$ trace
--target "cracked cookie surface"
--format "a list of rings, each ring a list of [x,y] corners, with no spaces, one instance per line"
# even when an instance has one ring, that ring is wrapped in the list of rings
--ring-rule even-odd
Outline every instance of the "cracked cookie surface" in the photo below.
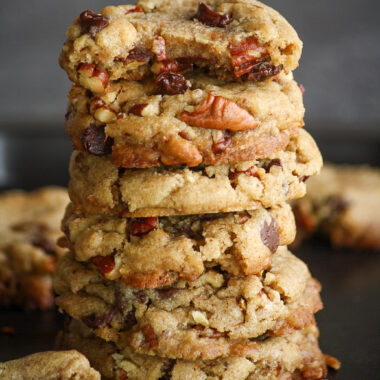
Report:
[[[314,314],[322,308],[319,283],[311,277],[306,265],[294,256],[284,247],[280,247],[273,256],[271,266],[262,275],[234,276],[221,270],[218,266],[210,268],[194,282],[181,280],[169,287],[147,290],[137,290],[121,282],[106,280],[92,265],[76,262],[71,254],[65,255],[57,265],[55,280],[55,290],[59,295],[56,302],[59,307],[75,319],[83,321],[97,335],[103,339],[120,343],[126,342],[137,352],[191,360],[243,355],[256,350],[258,342],[268,336],[281,336],[289,334],[295,329],[300,329],[315,324]]]
[[[98,15],[87,10],[77,18],[67,32],[67,39],[60,57],[60,64],[72,80],[95,92],[99,93],[107,91],[108,82],[120,79],[138,80],[149,74],[164,72],[182,72],[195,69],[207,69],[209,74],[217,76],[222,79],[237,80],[258,81],[273,77],[282,70],[289,72],[297,67],[302,48],[302,43],[294,30],[278,12],[260,2],[237,0],[226,2],[219,0],[210,0],[200,8],[199,2],[193,0],[177,2],[159,1],[142,1],[134,5],[111,6],[104,8]],[[215,24],[215,19],[229,19],[229,24]]]
[[[69,193],[72,201],[78,210],[96,214],[107,213],[135,217],[146,217],[254,210],[263,207],[270,207],[305,195],[306,187],[304,180],[318,173],[322,165],[321,155],[313,139],[305,130],[301,129],[297,135],[292,136],[286,149],[261,160],[214,166],[201,166],[193,168],[181,167],[166,167],[146,169],[130,169],[120,170],[108,157],[100,157],[80,152],[73,152],[70,168],[71,179],[69,187]]]
[[[52,287],[52,274],[56,260],[64,252],[55,242],[61,234],[60,229],[60,223],[69,200],[66,189],[50,187],[41,189],[30,193],[16,190],[0,194],[0,307],[16,306],[26,309],[47,309],[54,306]]]
[[[77,321],[71,321],[66,329],[60,336],[59,343],[62,348],[75,348],[87,356],[93,366],[101,372],[105,379],[120,380],[127,378],[133,380],[154,380],[165,379],[174,380],[207,379],[230,380],[312,380],[323,379],[327,373],[326,366],[326,360],[318,346],[318,329],[313,326],[292,333],[285,337],[272,337],[257,343],[256,352],[239,357],[235,356],[211,360],[203,360],[189,361],[161,358],[135,353],[127,346],[118,347],[114,344],[99,339],[93,336],[87,327]]]
[[[121,218],[105,215],[88,215],[75,212],[72,204],[68,208],[63,223],[63,229],[66,234],[70,249],[74,252],[77,261],[91,261],[104,277],[111,280],[121,280],[135,288],[155,288],[170,285],[180,279],[193,281],[199,277],[210,267],[219,265],[222,270],[237,275],[260,274],[270,266],[272,254],[276,252],[279,245],[289,245],[295,237],[295,225],[293,215],[289,205],[283,204],[270,210],[260,209],[250,212],[147,218]]]
[[[118,166],[128,168],[144,168],[163,165],[179,165],[196,166],[202,164],[213,165],[264,158],[277,151],[284,149],[289,142],[290,136],[296,133],[303,124],[304,110],[301,91],[290,75],[281,74],[276,81],[260,83],[226,83],[200,75],[192,75],[187,77],[187,89],[181,93],[166,95],[161,95],[153,79],[142,82],[122,81],[114,84],[112,91],[100,96],[94,95],[82,87],[75,86],[70,90],[66,127],[75,149],[97,155],[105,155],[112,152],[112,160]]]

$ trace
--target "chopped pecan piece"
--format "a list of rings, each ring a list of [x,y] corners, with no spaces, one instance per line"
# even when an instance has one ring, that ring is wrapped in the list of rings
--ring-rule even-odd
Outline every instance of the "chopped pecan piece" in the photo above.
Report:
[[[114,269],[115,265],[114,254],[106,256],[97,256],[92,258],[91,261],[97,268],[102,275],[104,276],[109,273]]]
[[[154,348],[158,346],[158,338],[150,324],[146,324],[141,327],[141,330],[144,336],[146,342],[149,346],[149,348]]]
[[[163,37],[159,36],[157,36],[153,41],[152,51],[156,56],[158,61],[163,61],[167,59],[166,44],[166,43]]]
[[[87,128],[86,128],[81,138],[81,140],[84,150],[89,153],[99,156],[110,154],[112,150],[113,140],[112,138],[107,137],[105,133],[104,126],[97,126],[92,124]]]
[[[225,152],[227,148],[231,146],[232,142],[232,138],[230,133],[228,132],[230,131],[225,131],[223,137],[212,145],[212,149],[215,154],[220,154]]]
[[[136,104],[129,109],[128,113],[135,114],[133,115],[140,116],[141,118],[142,114],[143,109],[149,105],[147,104]]]
[[[109,123],[113,121],[116,117],[116,112],[114,111],[110,108],[105,105],[104,101],[100,98],[93,98],[90,104],[90,112],[93,114],[94,118],[102,123]]]
[[[280,166],[282,169],[283,167],[282,163],[280,159],[273,159],[268,162],[264,163],[263,168],[267,173],[270,172],[271,167],[274,166]]]
[[[163,95],[170,95],[183,94],[189,87],[185,77],[182,74],[170,72],[164,72],[159,74],[155,80],[156,92]]]
[[[153,230],[156,230],[158,227],[158,218],[156,217],[152,217],[148,218],[142,218],[133,222],[131,226],[131,235],[140,237],[148,233]]]
[[[260,233],[261,239],[264,245],[267,246],[272,253],[275,253],[279,245],[279,233],[277,224],[275,219],[272,216],[270,224],[269,222],[269,225],[266,220],[261,227],[261,229]]]
[[[210,7],[203,3],[200,3],[196,14],[194,18],[199,20],[202,23],[208,26],[213,27],[219,27],[224,28],[224,27],[232,22],[232,18],[228,15],[227,14],[223,15],[213,11]]]
[[[126,12],[126,14],[133,13],[142,13],[143,11],[143,10],[140,6],[136,6],[136,7],[131,9]]]
[[[239,106],[231,100],[219,96],[215,96],[209,93],[207,98],[203,100],[193,112],[182,111],[178,117],[182,121],[193,126],[204,128],[238,131],[252,129],[256,128],[258,123],[252,115],[247,111]]]
[[[242,224],[246,223],[251,217],[249,214],[244,213],[237,215],[237,223]]]
[[[81,29],[82,34],[86,34],[86,33],[90,34],[93,39],[97,33],[109,25],[109,22],[107,17],[103,15],[94,13],[90,10],[85,10],[87,11],[82,12],[79,18],[79,22]]]
[[[104,93],[107,87],[109,80],[109,75],[107,71],[98,69],[95,64],[81,63],[78,67],[79,82],[81,86],[95,93],[100,93],[98,94]]]
[[[237,185],[235,182],[235,181],[238,176],[238,175],[243,174],[248,176],[252,176],[258,178],[260,178],[258,174],[255,166],[253,166],[248,169],[244,171],[239,171],[231,172],[228,177],[231,183],[231,186],[235,189]]]

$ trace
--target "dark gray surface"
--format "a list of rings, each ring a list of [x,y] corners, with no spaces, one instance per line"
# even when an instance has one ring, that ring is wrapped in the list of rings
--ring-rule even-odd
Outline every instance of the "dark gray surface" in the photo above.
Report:
[[[342,369],[337,373],[331,372],[328,379],[346,380],[379,379],[380,367],[380,296],[380,253],[359,251],[333,250],[322,241],[317,240],[307,243],[295,252],[301,258],[309,265],[312,273],[323,285],[322,297],[326,308],[317,314],[317,318],[321,332],[321,346],[324,351],[336,356],[343,362]],[[67,161],[71,148],[63,134],[52,134],[36,133],[32,138],[30,134],[10,134],[1,133],[0,138],[0,150],[3,176],[0,188],[17,186],[29,189],[48,184],[65,184],[67,180]],[[52,349],[57,331],[63,326],[63,318],[55,311],[43,313],[25,313],[15,310],[2,311],[0,313],[0,327],[11,326],[15,328],[15,335],[0,334],[0,361],[8,360],[38,351]],[[380,141],[377,134],[371,137],[366,137],[360,134],[345,134],[344,141],[338,133],[321,134],[317,139],[326,158],[337,162],[368,163],[380,166]]]
[[[306,86],[305,100],[307,112],[306,122],[313,130],[317,128],[327,129],[327,125],[337,123],[343,132],[350,125],[363,129],[367,127],[379,131],[380,77],[379,72],[380,64],[380,25],[379,20],[380,2],[375,0],[320,0],[316,1],[304,0],[269,0],[265,2],[282,12],[295,27],[304,42],[304,52],[300,67],[295,73],[296,79]],[[64,32],[76,16],[87,7],[97,11],[108,4],[109,0],[68,0],[62,1],[40,0],[0,0],[0,7],[0,83],[2,90],[0,105],[1,122],[0,127],[11,121],[20,121],[28,127],[30,121],[44,122],[49,121],[56,123],[63,118],[69,82],[62,70],[58,67],[57,58],[65,37]]]

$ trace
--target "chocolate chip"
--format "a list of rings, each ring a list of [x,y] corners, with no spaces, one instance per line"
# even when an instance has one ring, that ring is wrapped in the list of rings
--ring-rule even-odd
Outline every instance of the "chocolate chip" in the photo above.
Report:
[[[232,139],[231,134],[229,131],[225,131],[225,132],[222,138],[213,144],[212,149],[215,154],[219,154],[224,153],[227,148],[231,146],[232,142]]]
[[[232,22],[232,19],[228,14],[222,15],[213,11],[210,7],[203,3],[200,3],[198,9],[197,13],[194,18],[199,20],[202,23],[208,26],[213,27],[219,27],[223,28],[225,27]]]
[[[254,67],[249,73],[245,75],[243,79],[246,80],[256,82],[262,81],[270,77],[272,77],[280,73],[280,72],[283,68],[283,65],[276,66],[266,63],[261,63],[258,65]]]
[[[113,318],[116,313],[116,309],[113,309],[108,312],[100,316],[96,316],[96,313],[83,317],[82,320],[87,326],[91,328],[96,329],[100,327],[109,325]]]
[[[341,213],[345,211],[349,205],[349,202],[346,200],[339,196],[332,196],[327,199],[327,203],[330,208],[332,213]]]
[[[164,72],[159,74],[155,80],[156,92],[162,95],[170,95],[183,94],[189,87],[187,83],[186,79],[182,74],[170,72]]]
[[[143,326],[142,325],[141,330],[144,336],[145,340],[149,347],[150,348],[154,348],[158,346],[158,338],[150,324],[147,324]]]
[[[41,236],[36,236],[38,237],[33,238],[31,243],[34,246],[41,249],[48,254],[55,254],[56,247],[54,242]]]
[[[141,218],[133,222],[132,223],[130,228],[131,234],[132,236],[136,236],[140,237],[148,233],[153,230],[156,230],[158,227],[158,218],[156,217],[152,217],[150,218]]]
[[[147,301],[147,297],[144,291],[135,291],[134,294],[137,299],[139,299],[140,302],[145,304]]]
[[[126,64],[137,61],[138,62],[149,62],[151,58],[151,56],[144,50],[140,48],[137,47],[131,50],[130,49],[128,56],[125,58],[120,58],[118,59]]]
[[[131,328],[137,324],[137,321],[135,315],[135,309],[133,306],[133,309],[127,313],[124,317],[124,325],[126,329],[130,329]]]
[[[269,161],[264,163],[262,167],[267,173],[270,172],[271,167],[274,166],[280,166],[282,169],[283,167],[282,163],[280,159],[273,159]]]
[[[157,291],[159,295],[162,299],[166,299],[170,298],[178,292],[179,290],[175,288],[165,288],[161,289],[158,289]]]
[[[279,245],[279,233],[277,224],[275,218],[274,220],[273,216],[269,225],[266,220],[263,225],[262,224],[260,234],[263,244],[273,253],[275,253]]]
[[[97,33],[109,25],[109,22],[107,17],[100,14],[95,13],[90,10],[85,10],[87,11],[82,12],[79,18],[79,22],[81,27],[81,30],[82,34],[88,33],[94,38]]]
[[[81,138],[82,145],[85,151],[91,154],[99,156],[110,154],[112,151],[113,139],[106,136],[105,131],[105,126],[97,126],[92,124],[87,128],[86,128]]]
[[[137,116],[142,116],[142,111],[149,105],[147,104],[136,104],[129,109],[128,113],[133,114]]]

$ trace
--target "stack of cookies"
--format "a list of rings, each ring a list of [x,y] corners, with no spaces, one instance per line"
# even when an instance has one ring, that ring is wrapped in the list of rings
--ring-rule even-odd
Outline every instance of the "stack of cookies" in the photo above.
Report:
[[[55,281],[58,306],[71,317],[60,339],[60,347],[75,348],[85,354],[106,379],[130,380],[187,379],[322,379],[326,374],[326,359],[319,349],[314,314],[322,308],[319,283],[312,278],[306,265],[286,248],[295,238],[295,221],[288,202],[305,195],[305,179],[318,173],[322,165],[322,158],[311,136],[302,128],[304,112],[302,90],[293,79],[292,72],[298,65],[302,44],[293,28],[274,10],[256,1],[238,0],[209,0],[207,4],[192,0],[142,0],[138,4],[106,7],[99,15],[87,10],[71,26],[59,61],[74,83],[70,92],[66,126],[75,150],[71,159],[69,192],[72,203],[67,209],[63,224],[69,253],[58,263]]]

